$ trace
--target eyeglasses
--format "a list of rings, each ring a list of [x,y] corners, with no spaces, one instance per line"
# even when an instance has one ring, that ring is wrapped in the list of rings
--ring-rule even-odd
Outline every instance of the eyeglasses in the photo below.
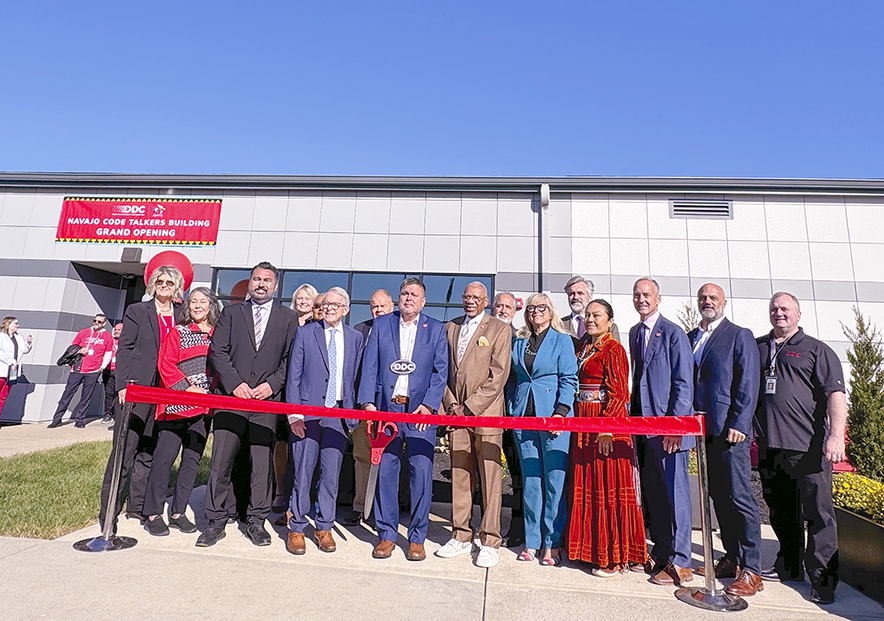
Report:
[[[526,312],[530,314],[531,313],[544,313],[549,310],[549,306],[545,304],[540,304],[536,305],[530,305],[526,307]]]
[[[106,320],[98,319],[94,319],[92,323],[101,325],[106,323]]]
[[[159,278],[156,282],[156,286],[159,287],[167,287],[171,288],[175,286],[175,281],[171,280],[159,280]]]
[[[319,306],[323,309],[337,310],[344,307],[345,305],[341,303],[329,302],[324,302]]]
[[[478,302],[482,300],[486,298],[483,296],[467,295],[463,295],[461,299],[465,302],[467,302],[471,301]]]

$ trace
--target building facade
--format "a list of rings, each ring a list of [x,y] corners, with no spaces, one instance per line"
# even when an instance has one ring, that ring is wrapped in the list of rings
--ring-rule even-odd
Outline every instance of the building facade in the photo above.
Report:
[[[841,325],[853,326],[853,306],[884,327],[884,181],[655,178],[465,178],[26,174],[0,174],[0,314],[19,317],[21,334],[34,334],[34,349],[23,360],[26,383],[19,384],[1,420],[49,421],[69,371],[54,364],[79,329],[89,326],[96,311],[118,321],[126,305],[142,297],[144,265],[157,253],[172,249],[187,255],[195,267],[194,285],[212,286],[225,301],[238,298],[250,266],[265,260],[285,270],[278,295],[286,304],[299,283],[312,282],[320,291],[337,284],[348,289],[354,299],[350,323],[366,319],[368,295],[380,286],[394,292],[405,275],[423,276],[428,287],[428,312],[442,320],[458,315],[464,284],[480,279],[493,291],[509,290],[522,298],[537,290],[551,291],[560,314],[569,312],[562,284],[575,273],[595,281],[596,296],[611,300],[621,329],[636,322],[630,291],[635,278],[650,275],[660,282],[663,297],[662,312],[675,321],[705,281],[720,283],[728,295],[727,317],[759,334],[768,332],[767,306],[771,293],[785,289],[801,300],[804,330],[830,343],[845,364],[848,345]],[[220,225],[214,246],[55,241],[63,201],[69,197],[203,198],[221,200]]]

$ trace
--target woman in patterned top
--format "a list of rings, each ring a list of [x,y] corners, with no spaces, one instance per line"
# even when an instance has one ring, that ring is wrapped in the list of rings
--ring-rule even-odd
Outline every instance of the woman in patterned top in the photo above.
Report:
[[[144,504],[145,530],[153,536],[169,535],[169,530],[161,515],[165,501],[172,466],[181,448],[181,458],[174,498],[169,510],[169,525],[187,533],[193,533],[198,529],[184,514],[199,468],[199,463],[206,444],[209,423],[207,409],[180,405],[159,405],[156,412],[157,441]],[[159,353],[158,367],[163,387],[206,394],[211,386],[210,370],[208,366],[208,352],[212,333],[220,312],[218,301],[214,293],[206,287],[197,287],[188,293],[184,301],[184,312],[178,325],[163,339]]]

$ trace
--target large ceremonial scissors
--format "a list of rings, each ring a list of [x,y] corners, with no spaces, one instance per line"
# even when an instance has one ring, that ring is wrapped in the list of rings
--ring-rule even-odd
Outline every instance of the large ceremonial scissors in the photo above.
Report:
[[[369,420],[367,424],[367,432],[371,448],[371,466],[367,484],[363,516],[364,520],[368,521],[372,508],[377,484],[379,469],[383,452],[387,446],[398,434],[398,428],[395,423]]]

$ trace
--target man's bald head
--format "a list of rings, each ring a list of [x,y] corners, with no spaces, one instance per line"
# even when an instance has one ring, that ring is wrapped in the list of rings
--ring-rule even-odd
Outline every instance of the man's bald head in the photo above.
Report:
[[[704,330],[713,322],[723,317],[727,302],[723,288],[714,283],[706,283],[698,290],[697,299],[698,309],[702,318],[701,321],[701,326]]]

